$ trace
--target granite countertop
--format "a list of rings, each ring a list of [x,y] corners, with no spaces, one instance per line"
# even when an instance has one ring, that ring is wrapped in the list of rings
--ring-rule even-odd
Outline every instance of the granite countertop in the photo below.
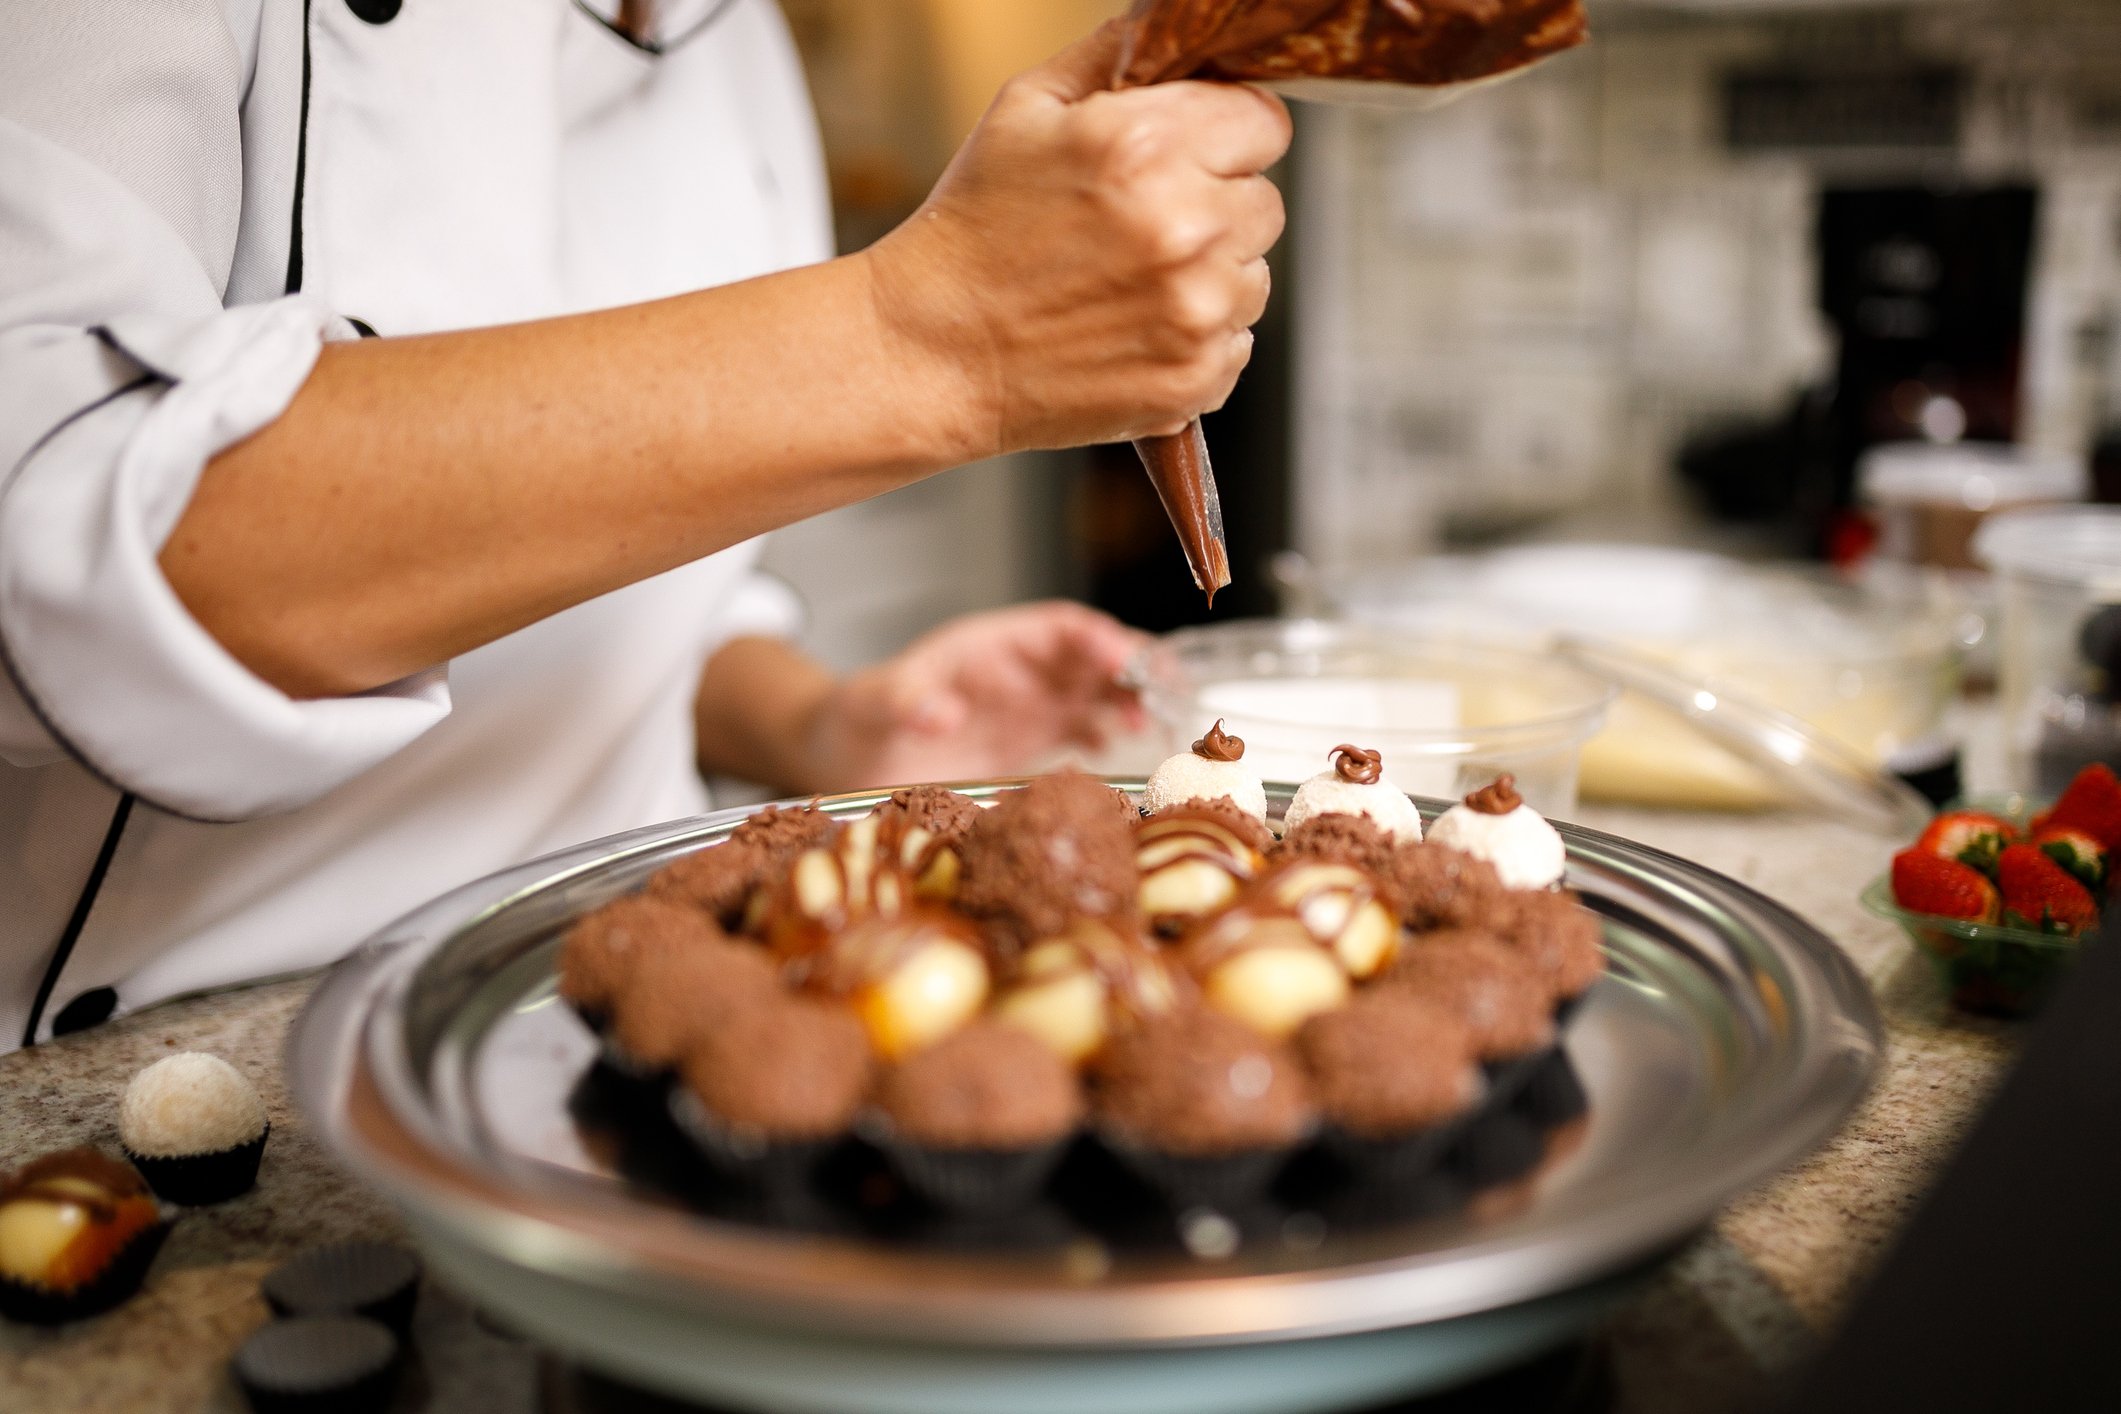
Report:
[[[1891,852],[1882,839],[1803,816],[1721,817],[1686,813],[1584,808],[1583,823],[1697,859],[1779,898],[1838,940],[1873,983],[1890,1027],[1889,1055],[1877,1089],[1843,1132],[1806,1163],[1739,1202],[1609,1322],[1606,1345],[1625,1414],[1727,1408],[1801,1355],[1832,1324],[1965,1129],[2014,1050],[2017,1028],[1948,1011],[1925,963],[1895,927],[1863,912],[1856,895]],[[0,1060],[0,1165],[73,1143],[113,1143],[117,1095],[136,1069],[177,1049],[220,1053],[257,1081],[274,1126],[257,1190],[224,1206],[190,1211],[177,1226],[138,1297],[112,1314],[53,1332],[0,1324],[0,1408],[53,1414],[242,1409],[223,1372],[234,1347],[268,1315],[256,1289],[261,1276],[285,1257],[322,1242],[358,1237],[403,1240],[404,1230],[390,1208],[337,1172],[292,1107],[279,1070],[283,1037],[313,984],[299,979],[175,1003]],[[539,1407],[540,1359],[430,1283],[421,1303],[415,1342],[419,1356],[398,1409],[526,1414]]]

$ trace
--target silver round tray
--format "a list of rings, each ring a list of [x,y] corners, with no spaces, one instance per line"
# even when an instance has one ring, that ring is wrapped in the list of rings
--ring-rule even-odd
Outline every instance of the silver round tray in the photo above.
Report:
[[[1731,1198],[1799,1159],[1830,1135],[1864,1094],[1882,1051],[1881,1027],[1865,984],[1837,947],[1796,915],[1743,885],[1669,854],[1565,824],[1570,882],[1605,920],[1610,969],[1570,1028],[1567,1047],[1592,1101],[1583,1141],[1510,1205],[1476,1204],[1450,1215],[1293,1242],[1251,1241],[1223,1260],[1081,1251],[945,1252],[758,1228],[703,1217],[623,1181],[577,1130],[567,1099],[597,1046],[553,990],[558,934],[574,916],[636,886],[658,867],[722,837],[750,812],[737,809],[593,842],[448,893],[369,940],[322,983],[289,1040],[289,1077],[317,1133],[350,1167],[395,1198],[448,1275],[501,1296],[539,1290],[542,1311],[595,1311],[602,1301],[665,1321],[661,1333],[741,1327],[846,1343],[917,1343],[964,1350],[1133,1352],[1308,1342],[1459,1320],[1570,1293],[1641,1266],[1685,1239]],[[871,792],[824,799],[833,814],[861,815],[885,797]],[[985,799],[1015,783],[958,786]],[[578,1317],[549,1316],[546,1335]],[[1291,791],[1269,786],[1277,812]]]

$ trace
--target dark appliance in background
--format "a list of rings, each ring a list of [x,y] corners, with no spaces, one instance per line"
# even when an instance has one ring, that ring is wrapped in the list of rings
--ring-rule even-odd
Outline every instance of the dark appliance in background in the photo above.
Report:
[[[1839,335],[1839,355],[1832,385],[1802,393],[1788,417],[1771,426],[1711,429],[1682,448],[1679,472],[1718,518],[1767,525],[1796,552],[1839,559],[1864,532],[1852,512],[1856,463],[1865,449],[1906,439],[2014,441],[2019,425],[2025,325],[2039,192],[2029,185],[1958,188],[1907,186],[1828,188],[1821,196],[1817,233],[1820,307]]]

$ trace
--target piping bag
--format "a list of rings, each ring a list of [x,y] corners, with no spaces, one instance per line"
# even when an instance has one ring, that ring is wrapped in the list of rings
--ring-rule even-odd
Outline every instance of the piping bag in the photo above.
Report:
[[[1582,0],[1136,0],[1126,20],[1112,87],[1119,90],[1190,77],[1252,82],[1293,98],[1414,109],[1430,109],[1583,42],[1588,33]],[[1200,422],[1195,417],[1180,434],[1135,440],[1136,450],[1181,540],[1194,581],[1209,601],[1231,580],[1219,496]]]

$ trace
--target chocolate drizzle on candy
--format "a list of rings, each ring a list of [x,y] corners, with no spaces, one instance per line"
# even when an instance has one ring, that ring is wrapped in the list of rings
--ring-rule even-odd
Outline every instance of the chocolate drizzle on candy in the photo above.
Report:
[[[1223,726],[1224,719],[1218,718],[1212,727],[1201,738],[1194,741],[1190,747],[1193,754],[1205,760],[1223,763],[1230,763],[1242,760],[1246,748],[1243,739],[1226,733]]]
[[[1342,780],[1354,785],[1375,785],[1382,779],[1381,753],[1349,744],[1335,746],[1332,755],[1335,771]]]
[[[1503,774],[1488,786],[1467,795],[1463,800],[1466,807],[1479,814],[1497,816],[1509,814],[1524,803],[1515,788],[1515,775]]]
[[[1260,855],[1227,824],[1199,811],[1179,811],[1153,817],[1136,828],[1136,861],[1141,874],[1139,905],[1152,927],[1167,933],[1180,931],[1185,924],[1229,903],[1260,866]]]

